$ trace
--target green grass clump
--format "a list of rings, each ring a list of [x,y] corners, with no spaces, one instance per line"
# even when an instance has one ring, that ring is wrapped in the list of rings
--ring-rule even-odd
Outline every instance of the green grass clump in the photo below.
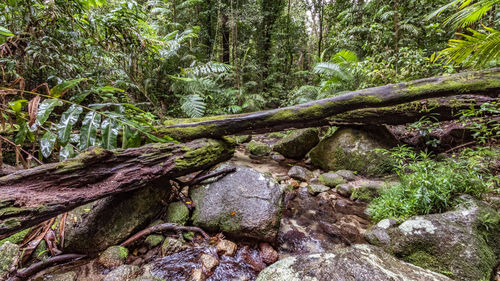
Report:
[[[444,212],[454,207],[454,199],[461,194],[469,194],[479,199],[484,193],[489,191],[494,183],[492,179],[488,174],[488,169],[483,156],[488,156],[482,151],[472,152],[468,151],[459,156],[444,159],[440,161],[435,161],[427,154],[423,153],[419,155],[405,148],[401,148],[390,153],[396,160],[395,170],[400,178],[400,183],[391,188],[382,190],[380,197],[374,199],[369,206],[369,211],[375,222],[387,218],[393,218],[399,221],[403,221],[414,215],[421,215]]]

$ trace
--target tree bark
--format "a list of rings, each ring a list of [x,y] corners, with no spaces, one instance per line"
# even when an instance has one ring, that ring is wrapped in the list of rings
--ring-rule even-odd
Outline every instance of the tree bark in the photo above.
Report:
[[[253,113],[211,117],[194,120],[189,119],[186,123],[178,122],[174,125],[168,125],[159,128],[158,135],[163,136],[167,135],[179,140],[188,140],[206,137],[216,138],[227,135],[269,132],[293,128],[302,128],[328,124],[326,118],[337,118],[337,122],[350,119],[341,119],[353,114],[345,114],[350,111],[385,107],[427,99],[446,97],[457,95],[478,95],[482,96],[499,97],[500,91],[500,68],[463,73],[445,76],[428,78],[404,83],[394,84],[360,90],[338,96],[289,107]],[[409,118],[397,122],[413,122]],[[385,114],[390,114],[392,110],[384,109]],[[351,117],[350,122],[357,118]],[[391,121],[391,115],[386,119]],[[372,109],[365,112],[374,112]]]
[[[152,144],[137,148],[112,151],[96,149],[81,154],[76,158],[63,162],[44,165],[31,169],[19,171],[0,178],[0,240],[20,230],[34,225],[84,204],[101,198],[142,188],[155,182],[174,178],[207,168],[231,158],[235,149],[232,143],[225,140],[200,139],[186,144]]]

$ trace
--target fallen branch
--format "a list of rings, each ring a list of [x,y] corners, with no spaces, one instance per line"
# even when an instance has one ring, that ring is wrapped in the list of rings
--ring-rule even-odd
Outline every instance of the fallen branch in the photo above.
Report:
[[[68,254],[52,257],[44,261],[39,262],[34,264],[23,270],[19,271],[12,276],[6,281],[20,281],[29,279],[30,277],[43,270],[58,264],[66,263],[71,262],[82,259],[87,257],[86,255],[76,254]]]
[[[159,128],[159,136],[167,135],[179,140],[187,140],[205,137],[219,137],[227,135],[239,134],[260,133],[295,128],[311,127],[329,124],[328,118],[333,118],[332,122],[349,123],[354,116],[350,114],[339,116],[344,113],[371,108],[383,108],[382,113],[387,114],[385,120],[393,119],[407,123],[412,121],[407,121],[405,111],[413,111],[409,106],[396,115],[401,116],[403,120],[399,118],[391,118],[391,106],[428,99],[462,95],[498,97],[500,92],[500,68],[430,78],[403,83],[389,85],[355,91],[342,95],[284,108],[245,114],[210,117],[197,121],[189,120],[175,124],[176,120],[170,125]],[[378,119],[371,116],[363,120]],[[378,120],[374,120],[380,124],[384,124]]]
[[[161,224],[153,226],[139,232],[131,237],[121,244],[121,246],[126,247],[132,244],[141,238],[147,235],[154,233],[166,231],[188,231],[197,232],[201,234],[205,238],[203,239],[209,240],[210,236],[200,228],[192,226],[184,226],[172,223],[164,223],[166,224]]]

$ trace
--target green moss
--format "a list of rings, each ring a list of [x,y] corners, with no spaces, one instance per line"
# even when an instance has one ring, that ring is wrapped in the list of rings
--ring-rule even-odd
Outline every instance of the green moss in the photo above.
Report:
[[[299,110],[300,116],[305,117],[309,117],[307,118],[314,117],[319,117],[323,116],[324,112],[324,106],[319,104],[315,104],[317,105],[313,105],[302,108]]]
[[[266,121],[274,121],[293,120],[297,118],[298,118],[297,113],[290,109],[281,109],[279,110],[271,116],[266,119]]]
[[[165,219],[169,222],[176,223],[183,225],[185,225],[187,222],[189,218],[189,210],[184,203],[179,201],[179,202],[170,203],[168,207]]]
[[[163,136],[167,135],[176,140],[189,140],[198,138],[206,136],[218,131],[218,126],[214,124],[206,124],[208,125],[199,124],[201,125],[182,127],[163,127],[158,130],[158,135]]]
[[[286,135],[280,132],[274,132],[270,133],[267,137],[272,138],[276,138],[280,139],[285,137]]]
[[[11,218],[6,220],[0,224],[0,228],[12,229],[13,228],[21,227],[21,221],[17,218]]]
[[[214,164],[220,160],[222,155],[226,154],[230,155],[230,154],[234,153],[234,145],[230,143],[220,140],[206,140],[206,144],[197,148],[191,148],[186,145],[184,149],[185,153],[184,157],[175,160],[176,168],[180,170],[189,169],[194,167],[199,166],[210,164]]]
[[[191,231],[187,232],[184,232],[183,234],[183,238],[188,241],[192,241],[194,239],[195,233]]]
[[[22,242],[27,233],[29,232],[30,228],[29,228],[17,233],[2,240],[0,240],[0,247],[6,242],[10,242],[14,244],[18,244]]]
[[[365,185],[360,187],[353,190],[351,197],[351,199],[356,200],[357,200],[369,203],[370,202],[375,198],[381,195],[380,194],[379,188],[381,187],[370,185]]]
[[[124,247],[120,246],[117,246],[118,250],[118,254],[120,259],[125,260],[126,260],[126,259],[128,255],[128,249]]]
[[[441,273],[449,277],[453,277],[453,273],[447,270],[445,265],[440,262],[437,258],[424,251],[420,250],[413,253],[405,258],[404,257],[404,261],[432,271]]]
[[[0,216],[9,216],[16,215],[21,213],[26,210],[25,209],[14,207],[7,207],[0,209]]]
[[[255,141],[251,141],[247,146],[247,150],[253,155],[258,156],[264,156],[269,154],[271,150],[271,147],[268,145],[267,144]]]

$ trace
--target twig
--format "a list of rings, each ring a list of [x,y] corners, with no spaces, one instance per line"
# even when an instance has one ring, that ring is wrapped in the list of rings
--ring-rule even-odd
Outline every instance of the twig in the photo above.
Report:
[[[42,162],[35,157],[31,154],[22,148],[20,147],[19,149],[23,152],[32,157],[38,164],[43,165],[43,162]],[[16,147],[18,146],[13,142],[9,140],[10,139],[4,137],[0,135],[1,140],[2,139],[8,143]]]
[[[230,168],[215,172],[203,176],[197,177],[199,176],[196,177],[186,184],[187,185],[192,186],[198,184],[203,181],[210,178],[216,177],[221,175],[225,175],[224,176],[230,173],[232,173],[236,171],[236,168],[232,167],[234,168]]]
[[[474,144],[475,144],[475,141],[470,141],[472,142],[465,143],[458,146],[452,148],[444,152],[446,154],[458,149]]]
[[[152,233],[166,231],[191,231],[200,233],[206,240],[210,240],[210,236],[200,228],[192,226],[184,226],[173,223],[164,223],[166,224],[161,224],[150,227],[137,233],[131,237],[121,244],[121,246],[126,247],[132,244],[139,239],[144,236],[148,235]]]
[[[17,272],[14,276],[10,277],[7,281],[19,281],[26,280],[30,277],[39,272],[45,269],[58,264],[65,263],[73,261],[87,257],[86,255],[76,254],[65,254],[67,255],[62,255],[50,258],[44,261],[39,262],[34,264],[23,270]]]

